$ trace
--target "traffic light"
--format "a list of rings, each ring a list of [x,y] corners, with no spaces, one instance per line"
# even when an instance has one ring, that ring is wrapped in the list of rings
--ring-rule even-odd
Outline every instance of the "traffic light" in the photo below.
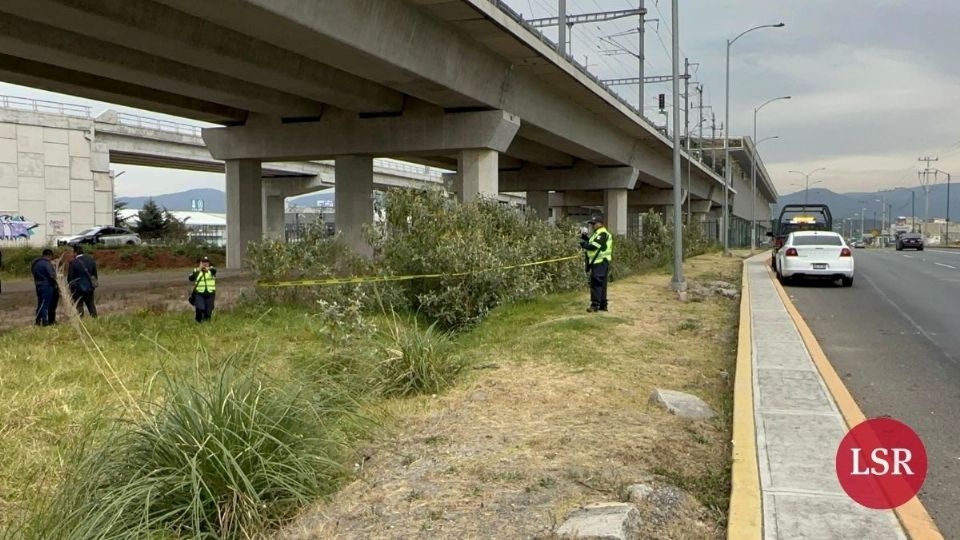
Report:
[[[661,112],[665,110],[665,95],[666,94],[662,93],[658,95],[658,98],[659,108]]]

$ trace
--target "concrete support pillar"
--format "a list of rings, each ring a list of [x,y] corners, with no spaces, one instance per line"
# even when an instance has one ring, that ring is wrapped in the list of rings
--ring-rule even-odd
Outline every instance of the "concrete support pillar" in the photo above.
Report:
[[[549,218],[549,193],[546,191],[526,191],[526,202],[528,210],[533,211],[538,219],[545,221]]]
[[[286,239],[285,230],[285,197],[277,195],[268,195],[264,197],[264,213],[265,239],[284,241]]]
[[[471,202],[480,198],[497,196],[499,191],[498,172],[499,155],[496,150],[486,149],[468,149],[460,151],[458,158],[458,170],[459,182],[458,197],[461,202]]]
[[[552,210],[553,218],[555,223],[559,223],[565,220],[567,216],[567,208],[563,206],[555,206],[551,208]]]
[[[261,163],[257,160],[237,159],[239,160],[227,160],[225,164],[226,177],[227,235],[227,243],[226,264],[227,268],[240,268],[244,266],[246,250],[249,243],[261,241],[263,237],[263,214],[261,176]]]
[[[609,189],[604,191],[604,216],[606,221],[606,225],[610,232],[616,235],[627,235],[627,229],[628,189]]]
[[[336,156],[335,163],[335,213],[336,229],[342,236],[346,244],[357,253],[366,256],[372,256],[372,247],[363,240],[363,226],[373,222],[373,157],[364,155]]]

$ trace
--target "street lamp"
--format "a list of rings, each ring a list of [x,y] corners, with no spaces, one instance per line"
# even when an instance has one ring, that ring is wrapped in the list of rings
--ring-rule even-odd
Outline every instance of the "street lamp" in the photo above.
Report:
[[[786,25],[782,22],[774,24],[762,25],[751,28],[741,33],[731,40],[727,39],[726,46],[725,106],[725,128],[724,141],[725,159],[724,163],[725,171],[723,226],[724,255],[730,255],[729,246],[729,205],[728,200],[729,192],[729,188],[732,183],[732,169],[730,166],[730,159],[729,136],[731,132],[730,125],[730,54],[731,46],[739,39],[750,32],[764,28],[780,28]]]
[[[768,136],[754,143],[752,166],[753,191],[752,196],[753,198],[751,236],[751,253],[755,250],[757,235],[756,204],[757,197],[756,190],[756,173],[755,175],[756,148],[766,141],[775,139],[779,139],[779,136]]]
[[[789,100],[792,96],[783,96],[768,100],[754,109],[753,128],[753,141],[754,141],[751,158],[752,199],[751,230],[751,253],[755,250],[756,246],[756,161],[757,156],[756,149],[759,144],[757,141],[757,118],[760,110],[771,103],[781,100]]]
[[[796,171],[792,170],[787,172],[793,173],[800,174],[805,177],[805,185],[804,206],[808,205],[808,195],[810,183],[809,181],[810,177],[817,172],[827,169],[824,167],[822,167],[806,173],[800,171]],[[821,183],[823,181],[818,181],[813,184]]]

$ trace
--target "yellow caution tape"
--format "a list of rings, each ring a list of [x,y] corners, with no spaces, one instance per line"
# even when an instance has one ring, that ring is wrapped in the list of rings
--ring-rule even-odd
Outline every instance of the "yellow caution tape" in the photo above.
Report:
[[[549,264],[581,258],[582,254],[571,256],[485,269],[452,273],[442,273],[396,276],[362,276],[342,278],[311,279],[282,281],[257,281],[255,286],[271,288],[338,285],[383,282],[392,282],[449,277],[459,277],[486,272],[500,270],[505,270]]]

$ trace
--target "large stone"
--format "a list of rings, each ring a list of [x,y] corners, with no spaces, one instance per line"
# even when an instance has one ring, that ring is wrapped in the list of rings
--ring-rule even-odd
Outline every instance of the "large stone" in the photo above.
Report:
[[[572,513],[556,531],[556,535],[563,539],[594,540],[631,540],[640,538],[641,522],[640,513],[634,505],[626,503],[599,503],[586,506]]]
[[[676,415],[690,418],[705,419],[713,417],[715,413],[706,403],[697,397],[686,393],[658,388],[653,391],[650,398],[650,402],[659,406]]]

